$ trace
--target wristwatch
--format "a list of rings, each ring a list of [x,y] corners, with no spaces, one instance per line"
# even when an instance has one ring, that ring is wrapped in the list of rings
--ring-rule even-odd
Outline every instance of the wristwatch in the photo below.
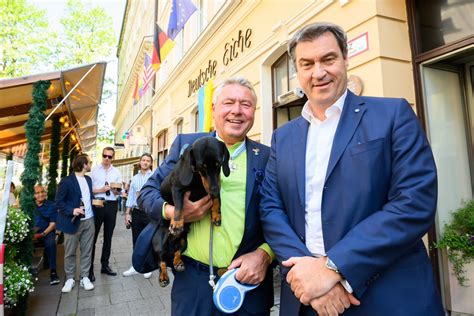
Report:
[[[328,257],[326,257],[326,262],[325,264],[326,268],[327,268],[339,274],[340,274],[340,272],[334,262]]]
[[[335,263],[328,257],[326,257],[326,262],[325,264],[326,268],[327,268],[341,275],[342,279],[340,282],[341,284],[345,289],[348,293],[353,293],[353,290],[349,283],[344,277],[338,269]]]

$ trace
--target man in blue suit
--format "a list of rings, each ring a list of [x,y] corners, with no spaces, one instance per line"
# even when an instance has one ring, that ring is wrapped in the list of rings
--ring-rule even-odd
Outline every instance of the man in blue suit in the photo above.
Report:
[[[161,196],[160,187],[163,180],[172,170],[178,160],[183,146],[191,145],[198,138],[206,136],[215,136],[226,144],[230,154],[231,174],[227,177],[221,175],[221,201],[222,225],[214,227],[213,250],[212,256],[214,274],[218,275],[218,270],[240,268],[236,274],[237,281],[252,284],[262,283],[247,294],[243,304],[237,315],[269,315],[273,300],[272,272],[269,267],[273,254],[264,240],[258,215],[259,196],[258,192],[269,153],[269,148],[245,137],[253,124],[257,98],[254,90],[249,81],[243,78],[232,78],[226,80],[217,87],[214,93],[213,108],[213,116],[216,133],[181,134],[177,136],[166,159],[150,178],[141,191],[138,199],[139,207],[147,212],[150,218],[161,223],[174,216],[174,207],[166,203]],[[195,202],[189,201],[189,192],[185,193],[183,213],[185,222],[191,222],[187,240],[188,244],[183,259],[186,267],[184,271],[175,273],[171,296],[172,305],[171,310],[173,316],[195,316],[222,315],[213,304],[212,289],[209,285],[209,253],[210,223],[209,212],[212,202],[209,195]]]
[[[295,65],[299,82],[308,99],[301,116],[275,131],[272,140],[271,152],[262,188],[261,217],[265,238],[281,263],[286,277],[282,282],[280,315],[337,315],[341,313],[345,315],[438,315],[444,314],[425,247],[421,238],[433,224],[437,198],[437,175],[431,149],[416,117],[406,100],[356,96],[347,90],[347,40],[345,32],[338,26],[328,23],[315,23],[307,26],[297,32],[289,43],[289,53]]]
[[[93,290],[94,286],[88,277],[91,264],[92,251],[95,229],[92,202],[93,195],[92,190],[92,179],[84,173],[91,171],[90,170],[92,162],[89,158],[87,154],[80,154],[73,160],[72,167],[74,172],[62,179],[59,185],[55,200],[58,211],[56,225],[57,229],[62,231],[65,237],[64,248],[65,255],[64,264],[66,277],[66,281],[62,289],[63,294],[71,292],[75,284],[76,264],[76,255],[77,247],[80,246],[80,286],[87,290]]]

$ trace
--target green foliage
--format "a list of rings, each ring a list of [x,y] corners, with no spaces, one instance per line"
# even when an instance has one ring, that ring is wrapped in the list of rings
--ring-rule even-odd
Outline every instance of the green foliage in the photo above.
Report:
[[[446,249],[448,254],[449,259],[453,265],[454,273],[458,280],[460,285],[466,286],[466,281],[468,280],[465,275],[465,265],[471,262],[474,258],[474,200],[471,200],[462,207],[452,213],[452,221],[448,224],[445,225],[444,233],[442,237],[435,246],[441,249]]]
[[[115,131],[115,129],[110,125],[106,123],[106,121],[105,114],[101,111],[99,109],[98,122],[98,127],[97,140],[100,142],[109,144],[109,145],[114,143]]]
[[[21,265],[16,264],[12,263],[5,263],[4,268],[4,272],[5,276],[4,281],[4,301],[7,306],[16,306],[18,302],[22,301],[23,296],[24,297],[34,290],[33,276],[29,271],[28,266],[20,264]]]
[[[48,186],[47,190],[48,194],[48,200],[54,200],[56,192],[57,186],[58,168],[59,156],[59,147],[61,128],[61,124],[59,121],[59,116],[55,116],[52,120],[52,133],[50,153],[50,162],[48,176]]]
[[[64,138],[63,142],[62,161],[61,175],[61,179],[67,176],[68,168],[68,162],[70,146],[70,134],[69,134]]]
[[[5,230],[4,238],[6,243],[10,246],[14,243],[18,243],[25,239],[28,235],[30,230],[28,225],[29,219],[28,215],[20,210],[15,208],[9,207],[7,214]]]
[[[38,81],[33,86],[33,102],[29,112],[29,117],[25,127],[28,149],[24,162],[24,171],[21,176],[22,186],[23,188],[20,197],[20,203],[22,211],[28,215],[30,223],[36,211],[36,205],[34,199],[34,186],[40,178],[40,165],[38,157],[41,149],[40,142],[44,129],[45,111],[47,107],[47,91],[50,85],[50,81]],[[31,264],[33,246],[30,238],[26,238],[22,243],[21,247],[22,251],[19,256],[20,262],[27,265]]]
[[[27,296],[34,289],[32,276],[28,268],[29,264],[25,264],[24,260],[26,243],[31,243],[31,232],[28,223],[30,219],[28,215],[17,208],[9,207],[7,214],[5,232],[5,241],[6,245],[5,249],[4,280],[4,302],[8,307],[17,306],[14,314],[24,315],[26,310]]]
[[[110,56],[111,52],[116,40],[112,26],[113,22],[112,18],[108,15],[104,9],[98,6],[93,7],[83,4],[81,0],[68,0],[66,7],[67,14],[60,21],[63,27],[63,33],[61,37],[61,45],[59,48],[59,57],[55,64],[56,68],[70,67],[74,65],[78,65],[92,63]]]
[[[22,76],[30,73],[33,67],[38,67],[38,64],[48,65],[47,57],[53,55],[52,49],[56,34],[53,32],[48,32],[48,22],[45,16],[46,11],[38,9],[35,5],[27,3],[26,0],[0,0],[0,78]]]

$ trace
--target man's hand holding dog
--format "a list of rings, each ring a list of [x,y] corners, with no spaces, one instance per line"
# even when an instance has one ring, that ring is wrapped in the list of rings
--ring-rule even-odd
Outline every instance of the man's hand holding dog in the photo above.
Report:
[[[262,282],[265,278],[266,273],[268,265],[271,263],[271,258],[263,249],[257,248],[255,251],[245,254],[233,260],[228,268],[230,270],[235,268],[239,268],[235,276],[238,281],[242,283],[253,284],[257,284]]]
[[[199,200],[194,202],[189,199],[191,192],[189,191],[184,194],[183,203],[183,216],[185,222],[194,222],[199,220],[203,218],[208,212],[212,205],[212,198],[208,195]],[[174,217],[174,206],[167,204],[165,207],[165,212],[166,218],[170,219]]]

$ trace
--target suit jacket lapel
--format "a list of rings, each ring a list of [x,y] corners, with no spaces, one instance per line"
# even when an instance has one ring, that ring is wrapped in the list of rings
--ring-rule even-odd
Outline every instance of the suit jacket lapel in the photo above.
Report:
[[[306,162],[305,164],[307,135],[308,132],[309,124],[304,118],[300,117],[297,123],[298,128],[292,130],[292,137],[295,141],[295,145],[291,153],[295,171],[297,186],[297,190],[299,194],[300,203],[304,210],[305,200],[305,176]]]
[[[363,100],[358,100],[358,98],[348,90],[344,106],[338,126],[335,135],[332,148],[325,180],[327,181],[338,161],[345,150],[366,110]]]
[[[257,149],[257,148],[250,139],[247,138],[246,141],[247,166],[246,185],[246,198],[245,207],[246,213],[249,208],[251,197],[254,189],[255,183],[255,174],[254,169],[258,169],[260,159],[260,155],[255,155],[253,149]]]

